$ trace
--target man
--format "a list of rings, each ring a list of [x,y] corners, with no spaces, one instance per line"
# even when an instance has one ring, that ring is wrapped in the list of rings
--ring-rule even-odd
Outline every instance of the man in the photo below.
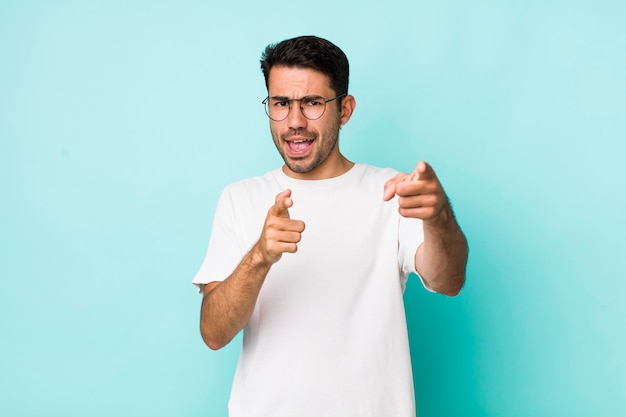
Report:
[[[449,202],[431,166],[421,161],[410,174],[350,162],[339,150],[338,131],[348,122],[356,106],[355,98],[348,94],[348,59],[338,47],[323,39],[307,35],[266,47],[261,63],[269,96],[264,100],[274,142],[285,165],[266,174],[227,186],[219,200],[206,258],[194,280],[203,293],[200,328],[203,339],[212,350],[225,346],[243,328],[243,344],[228,407],[232,417],[293,417],[320,416],[399,417],[415,415],[414,392],[402,293],[409,273],[417,273],[427,289],[453,296],[463,287],[468,244],[453,215]]]

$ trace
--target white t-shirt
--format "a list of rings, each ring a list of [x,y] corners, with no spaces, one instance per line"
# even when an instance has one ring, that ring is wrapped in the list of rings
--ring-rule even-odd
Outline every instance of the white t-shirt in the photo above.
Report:
[[[295,180],[277,169],[264,175],[235,183],[225,189],[219,201],[206,258],[192,283],[199,285],[226,279],[260,236],[267,212],[280,192],[290,187],[294,205],[289,209],[291,218],[304,221],[306,227],[296,254],[285,254],[271,269],[262,287],[252,316],[244,331],[243,344],[233,384],[229,405],[230,417],[383,417],[413,417],[415,413],[414,392],[405,314],[402,294],[409,274],[415,272],[414,255],[424,238],[421,220],[403,218],[398,213],[396,200],[383,202],[383,185],[398,172],[357,163],[352,169],[339,177],[315,181]]]

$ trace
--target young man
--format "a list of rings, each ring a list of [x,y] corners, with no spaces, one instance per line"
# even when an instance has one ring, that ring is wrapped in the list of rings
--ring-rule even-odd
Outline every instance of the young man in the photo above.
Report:
[[[402,292],[409,273],[417,273],[427,289],[453,296],[463,287],[468,243],[456,222],[446,196],[432,168],[422,160],[411,174],[351,162],[338,150],[339,129],[348,122],[356,106],[355,98],[348,94],[348,59],[338,47],[323,39],[310,36],[291,39],[266,48],[261,63],[269,95],[264,102],[274,143],[285,162],[283,166],[266,174],[227,186],[219,200],[206,258],[193,282],[201,287],[203,295],[200,328],[203,339],[211,349],[220,349],[244,328],[243,345],[229,401],[230,417],[383,416],[415,416],[414,392]]]

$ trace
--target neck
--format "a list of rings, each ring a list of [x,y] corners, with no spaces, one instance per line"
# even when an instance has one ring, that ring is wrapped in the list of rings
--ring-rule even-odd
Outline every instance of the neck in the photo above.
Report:
[[[354,166],[354,162],[351,162],[340,153],[339,152],[336,158],[329,158],[321,165],[309,172],[300,173],[292,171],[287,165],[283,165],[282,170],[288,176],[296,179],[305,180],[322,180],[337,177],[346,173]]]

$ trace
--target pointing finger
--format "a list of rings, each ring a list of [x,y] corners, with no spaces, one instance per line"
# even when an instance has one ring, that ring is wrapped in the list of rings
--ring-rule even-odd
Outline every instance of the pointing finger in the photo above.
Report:
[[[275,199],[275,203],[269,211],[274,215],[279,217],[290,218],[288,208],[292,206],[293,202],[290,197],[291,195],[291,189],[286,189],[277,195]]]
[[[414,174],[418,174],[416,176],[418,180],[425,180],[429,179],[436,178],[434,171],[430,165],[424,161],[419,161],[414,171]]]

